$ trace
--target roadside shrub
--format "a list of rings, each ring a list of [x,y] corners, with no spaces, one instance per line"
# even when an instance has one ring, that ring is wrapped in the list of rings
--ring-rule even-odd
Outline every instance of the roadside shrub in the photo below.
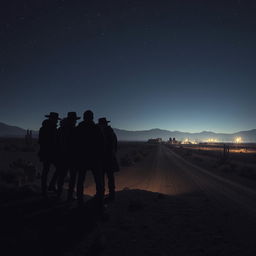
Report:
[[[0,179],[0,198],[2,194],[3,195],[8,191],[13,190],[14,188],[13,184],[7,183]]]
[[[136,150],[132,150],[130,154],[133,156],[134,156],[138,153],[137,152]]]
[[[127,167],[133,165],[133,161],[131,157],[129,155],[125,155],[125,156],[121,158],[120,162],[121,166]]]
[[[195,163],[199,163],[203,162],[203,159],[201,157],[194,156],[193,159],[193,161],[197,162]]]
[[[19,150],[22,152],[34,152],[37,150],[31,146],[25,146],[27,147],[23,147]]]
[[[11,144],[6,144],[3,149],[5,150],[3,151],[13,152],[17,152],[18,150],[18,149],[17,145]]]
[[[192,156],[192,151],[190,150],[185,150],[184,152],[184,156],[188,157],[191,156]]]
[[[14,184],[7,183],[2,180],[0,180],[0,203],[4,202],[9,201],[17,196],[17,186],[13,185]]]
[[[1,170],[0,173],[0,180],[4,183],[8,184],[12,184],[16,186],[20,185],[19,184],[19,180],[22,175],[23,177],[23,172],[20,170],[8,169],[6,170]]]
[[[144,150],[140,150],[139,153],[142,157],[146,157],[148,155],[148,151]]]
[[[128,206],[128,210],[132,212],[142,210],[144,208],[144,204],[141,200],[137,199],[136,200],[134,199],[130,201]]]
[[[10,202],[10,200],[18,200],[29,197],[30,196],[37,195],[41,192],[40,187],[35,185],[31,185],[17,186],[13,184],[2,182],[4,181],[0,181],[0,203],[3,202]]]
[[[10,164],[10,165],[9,176],[10,174],[10,173],[14,173],[15,176],[16,174],[16,179],[17,179],[19,183],[24,183],[22,184],[29,182],[29,183],[34,181],[36,178],[36,176],[37,172],[35,166],[31,163],[33,162],[26,161],[22,159],[18,159],[14,161]]]
[[[134,162],[138,162],[139,161],[143,158],[141,154],[138,152],[137,153],[134,157],[134,159],[133,157]]]
[[[236,169],[237,169],[237,164],[233,163],[230,163],[230,165],[233,170]]]
[[[252,179],[256,179],[256,172],[252,167],[246,166],[242,166],[239,170],[239,175],[243,177]]]
[[[230,164],[225,164],[221,165],[218,167],[219,171],[223,172],[224,173],[232,173],[233,171],[233,170]]]

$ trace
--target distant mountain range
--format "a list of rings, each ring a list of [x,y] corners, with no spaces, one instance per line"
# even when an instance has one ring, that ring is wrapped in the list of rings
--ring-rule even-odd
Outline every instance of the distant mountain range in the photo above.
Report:
[[[26,133],[26,130],[16,126],[7,125],[7,124],[0,122],[0,137],[24,137]],[[38,131],[32,131],[32,133],[36,136],[38,135]]]
[[[195,141],[199,142],[206,141],[210,139],[216,140],[219,142],[233,142],[236,138],[241,137],[243,142],[256,142],[256,128],[248,131],[242,131],[235,133],[231,134],[221,133],[216,133],[209,131],[203,131],[199,133],[192,133],[176,131],[172,131],[159,129],[155,129],[139,131],[129,131],[125,130],[115,129],[117,135],[120,140],[133,141],[143,141],[147,140],[151,138],[161,138],[165,141],[170,138],[176,138],[176,140],[183,140],[188,139],[191,141]]]
[[[166,141],[170,138],[176,138],[176,140],[183,140],[187,138],[192,141],[199,141],[197,142],[205,141],[209,139],[214,139],[218,141],[225,142],[230,142],[234,141],[236,137],[241,137],[244,142],[256,142],[256,128],[248,131],[242,131],[235,133],[231,134],[221,133],[216,133],[209,131],[203,131],[199,133],[191,133],[185,132],[164,130],[160,129],[156,129],[137,131],[131,131],[114,128],[115,131],[119,140],[124,141],[146,141],[152,138],[161,138]],[[0,122],[0,137],[24,137],[26,133],[26,130],[16,126],[11,126]],[[38,131],[32,131],[32,133],[36,138],[38,135]]]

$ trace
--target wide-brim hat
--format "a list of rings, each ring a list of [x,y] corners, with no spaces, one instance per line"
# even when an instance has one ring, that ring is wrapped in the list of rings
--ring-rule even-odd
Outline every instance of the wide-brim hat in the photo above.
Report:
[[[78,117],[76,113],[77,112],[68,112],[67,117],[67,119],[78,120],[82,117]]]
[[[103,117],[98,119],[98,124],[108,124],[110,121],[107,120],[106,117]]]
[[[61,118],[59,118],[59,114],[55,112],[50,112],[50,114],[49,115],[45,115],[45,117],[54,119],[61,120]]]

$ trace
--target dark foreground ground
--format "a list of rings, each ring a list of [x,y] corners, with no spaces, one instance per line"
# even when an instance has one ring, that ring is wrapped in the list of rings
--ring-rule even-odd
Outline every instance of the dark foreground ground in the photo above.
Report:
[[[240,237],[233,231],[239,227],[232,217],[232,213],[222,209],[217,209],[205,195],[198,193],[176,196],[171,196],[139,190],[126,190],[118,192],[116,202],[106,206],[106,212],[103,216],[95,214],[93,200],[89,199],[82,209],[75,208],[75,204],[69,204],[61,202],[56,203],[55,198],[45,201],[36,196],[30,198],[20,204],[10,204],[1,207],[1,242],[3,243],[4,255],[255,255],[256,251],[246,238],[248,236],[255,236],[254,232],[250,234],[253,229],[249,229],[246,237]],[[240,220],[247,225],[247,220]]]
[[[9,194],[4,194],[7,190],[2,190],[0,210],[1,215],[0,222],[1,228],[0,232],[2,255],[112,255],[238,255],[256,255],[255,237],[256,223],[256,192],[253,186],[247,187],[245,182],[237,182],[226,175],[220,175],[212,169],[208,170],[197,165],[190,159],[182,157],[180,153],[163,145],[128,144],[123,145],[120,149],[119,156],[121,171],[116,174],[117,188],[117,197],[115,202],[106,205],[106,210],[103,215],[97,214],[95,203],[91,196],[94,192],[94,185],[89,177],[85,186],[86,202],[83,208],[77,208],[76,202],[67,203],[64,196],[60,201],[51,194],[49,200],[41,199],[37,179],[33,185],[20,186]],[[9,155],[19,153],[13,150]],[[35,154],[24,152],[23,154]]]

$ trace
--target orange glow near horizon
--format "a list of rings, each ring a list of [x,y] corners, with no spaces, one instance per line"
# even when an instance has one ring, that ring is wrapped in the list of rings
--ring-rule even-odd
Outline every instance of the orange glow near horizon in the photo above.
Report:
[[[242,138],[240,137],[236,137],[234,141],[234,142],[238,144],[243,142]]]

